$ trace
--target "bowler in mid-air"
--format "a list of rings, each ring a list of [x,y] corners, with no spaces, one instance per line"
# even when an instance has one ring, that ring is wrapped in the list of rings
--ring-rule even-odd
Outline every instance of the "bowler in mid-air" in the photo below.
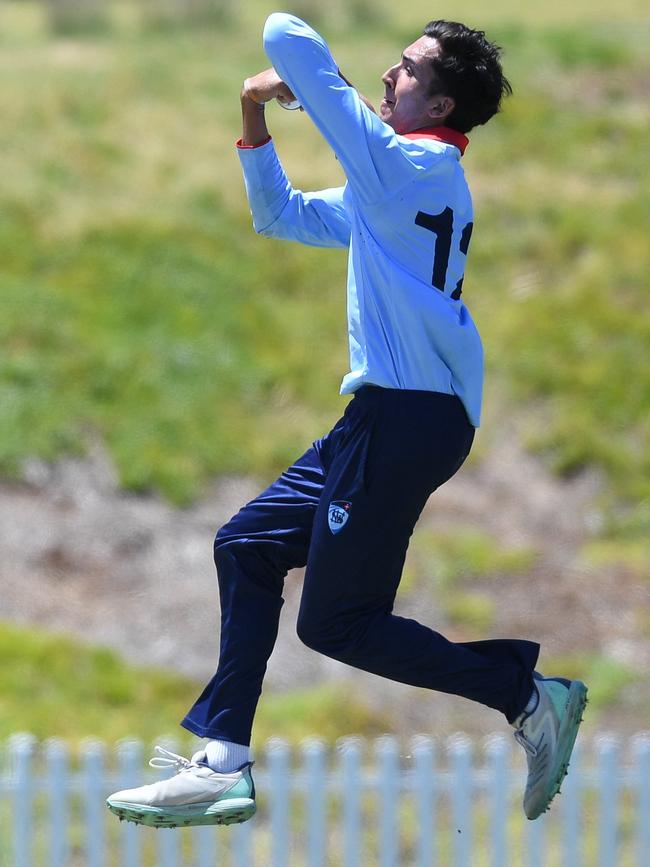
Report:
[[[410,536],[429,495],[456,473],[468,456],[480,419],[483,376],[482,342],[463,298],[463,277],[473,229],[472,203],[461,160],[468,145],[467,132],[495,116],[510,88],[501,68],[500,49],[481,32],[455,22],[433,20],[382,77],[384,94],[377,113],[341,73],[325,41],[307,24],[290,14],[274,13],[266,22],[262,41],[273,67],[246,80],[241,95],[243,134],[237,145],[255,230],[265,236],[348,251],[347,307],[350,366],[341,383],[341,394],[353,395],[339,421],[256,499],[244,506],[217,534],[214,549],[221,605],[220,658],[216,672],[181,724],[208,743],[189,760],[159,748],[153,766],[173,766],[179,773],[160,782],[114,793],[107,804],[120,818],[161,827],[242,822],[256,811],[249,750],[251,731],[268,659],[277,636],[284,580],[289,569],[306,566],[297,630],[302,642],[320,653],[376,675],[470,699],[503,713],[529,761],[523,809],[531,820],[542,814],[560,789],[587,699],[583,682],[541,675],[535,670],[540,647],[519,638],[454,643],[424,624],[392,614]],[[307,193],[293,188],[280,162],[266,124],[265,105],[273,100],[300,105],[333,150],[347,178],[346,186]]]

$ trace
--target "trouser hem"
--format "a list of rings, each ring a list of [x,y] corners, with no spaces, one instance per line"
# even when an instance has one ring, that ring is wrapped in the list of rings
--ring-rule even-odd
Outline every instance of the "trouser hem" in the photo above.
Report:
[[[506,710],[505,714],[509,724],[513,725],[525,708],[535,687],[534,684],[533,673],[535,669],[541,648],[539,644],[532,642],[525,642],[526,646],[522,653],[524,659],[525,671],[519,692],[519,700],[515,706],[515,710]]]
[[[236,735],[214,728],[203,726],[193,721],[190,717],[186,716],[180,723],[183,728],[202,738],[217,739],[236,743],[242,746],[250,746],[250,738],[244,738],[240,735]]]

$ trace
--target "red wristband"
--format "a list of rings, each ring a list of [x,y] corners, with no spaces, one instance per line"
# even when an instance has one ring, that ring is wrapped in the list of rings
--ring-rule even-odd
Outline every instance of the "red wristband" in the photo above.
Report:
[[[262,141],[257,144],[243,144],[241,137],[236,143],[236,147],[239,149],[253,149],[261,147],[271,141],[272,136],[270,135]]]

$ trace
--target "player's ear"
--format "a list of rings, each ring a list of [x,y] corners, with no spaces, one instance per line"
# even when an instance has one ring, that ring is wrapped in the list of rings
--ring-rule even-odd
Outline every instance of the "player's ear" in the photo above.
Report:
[[[453,111],[455,107],[455,102],[452,97],[440,95],[436,95],[430,102],[428,110],[428,115],[433,119],[440,121],[446,119]]]

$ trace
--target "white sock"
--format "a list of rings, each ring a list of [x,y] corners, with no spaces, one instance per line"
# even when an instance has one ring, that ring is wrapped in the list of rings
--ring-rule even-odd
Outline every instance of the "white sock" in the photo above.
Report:
[[[229,773],[236,770],[249,761],[250,747],[225,740],[216,740],[209,740],[205,747],[208,766],[214,771],[220,773]]]
[[[523,713],[527,715],[533,712],[537,707],[539,700],[539,694],[536,687],[534,687],[531,696],[528,701],[528,702],[523,711]]]

